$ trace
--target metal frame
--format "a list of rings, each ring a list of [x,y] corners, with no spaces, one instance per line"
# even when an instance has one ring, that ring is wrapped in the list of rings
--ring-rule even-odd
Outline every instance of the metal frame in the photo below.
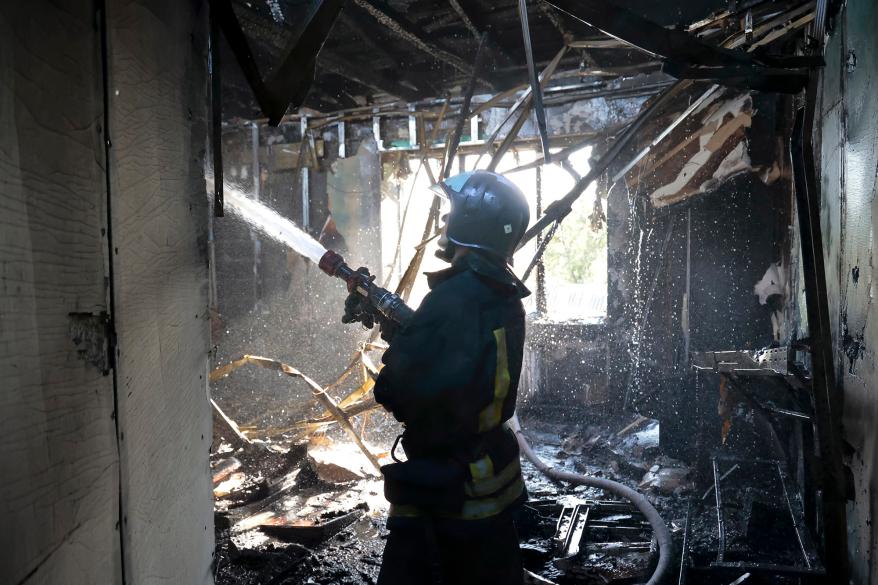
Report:
[[[554,542],[558,560],[575,558],[585,553],[588,545],[595,546],[608,542],[618,542],[618,540],[603,540],[594,537],[595,532],[626,537],[636,536],[642,533],[651,531],[649,524],[634,506],[625,502],[583,500],[571,506],[562,507],[556,523]],[[626,547],[633,551],[649,550],[650,543],[643,541],[625,541]],[[631,515],[629,519],[611,520],[605,517],[615,514],[624,514]]]
[[[547,165],[550,161],[550,154],[546,113],[543,102],[543,94],[533,55],[530,28],[529,24],[527,0],[519,0],[518,9],[526,58],[531,95],[543,152],[543,159]]]
[[[542,0],[547,4],[634,47],[663,59],[665,63],[665,70],[671,75],[679,78],[721,81],[723,85],[788,93],[798,93],[808,82],[808,70],[799,60],[767,59],[763,62],[748,54],[736,52],[709,44],[683,30],[665,28],[609,0],[598,2],[580,2],[576,0]]]
[[[781,461],[739,458],[723,456],[713,456],[712,461],[718,532],[718,546],[716,560],[712,562],[709,567],[719,569],[732,569],[780,575],[825,575],[826,573],[817,553],[817,549],[805,525],[801,506],[793,496],[788,476]],[[785,565],[759,562],[737,561],[727,561],[726,556],[726,531],[722,495],[722,476],[719,465],[720,461],[739,464],[759,464],[774,467],[782,487],[784,500],[796,537],[803,565]]]

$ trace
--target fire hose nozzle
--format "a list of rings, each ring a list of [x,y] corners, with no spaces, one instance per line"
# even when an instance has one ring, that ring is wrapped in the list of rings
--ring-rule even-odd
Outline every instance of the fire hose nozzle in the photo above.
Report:
[[[373,307],[383,316],[399,324],[403,324],[411,318],[413,311],[398,295],[374,284],[366,275],[350,268],[345,262],[342,256],[331,250],[327,250],[318,263],[318,267],[326,274],[344,280],[350,293],[356,292],[368,300]]]
[[[327,250],[318,263],[318,267],[324,272],[330,276],[337,276],[339,268],[346,265],[342,256],[332,250]]]

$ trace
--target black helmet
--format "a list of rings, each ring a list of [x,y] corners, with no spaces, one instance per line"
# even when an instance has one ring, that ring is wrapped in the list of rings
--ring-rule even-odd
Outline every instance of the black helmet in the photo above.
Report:
[[[528,202],[520,189],[502,175],[489,171],[477,170],[456,175],[439,183],[434,189],[437,193],[450,201],[450,211],[448,216],[446,232],[448,240],[459,246],[478,249],[511,263],[513,254],[528,225],[530,216]]]

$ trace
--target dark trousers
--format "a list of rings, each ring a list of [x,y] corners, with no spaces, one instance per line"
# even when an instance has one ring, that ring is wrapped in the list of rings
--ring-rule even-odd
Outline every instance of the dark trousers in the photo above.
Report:
[[[377,585],[522,585],[523,571],[520,558],[518,537],[512,515],[508,512],[488,519],[471,521],[434,519],[407,519],[403,522],[389,521],[389,532]]]

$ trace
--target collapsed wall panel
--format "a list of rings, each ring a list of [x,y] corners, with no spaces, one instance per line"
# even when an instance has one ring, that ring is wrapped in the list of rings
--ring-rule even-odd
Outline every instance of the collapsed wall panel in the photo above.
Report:
[[[211,440],[211,412],[207,392],[207,362],[209,346],[206,232],[208,214],[203,165],[206,142],[207,3],[173,1],[122,0],[109,2],[107,17],[109,56],[110,129],[112,144],[109,163],[111,175],[114,283],[118,342],[118,398],[124,510],[125,569],[128,583],[211,583],[213,533],[211,483],[207,457]]]
[[[118,461],[113,413],[113,386],[106,370],[105,208],[100,83],[100,41],[89,2],[62,7],[39,1],[24,3],[4,3],[0,9],[0,429],[0,519],[0,582],[18,584],[119,582],[120,569]]]

